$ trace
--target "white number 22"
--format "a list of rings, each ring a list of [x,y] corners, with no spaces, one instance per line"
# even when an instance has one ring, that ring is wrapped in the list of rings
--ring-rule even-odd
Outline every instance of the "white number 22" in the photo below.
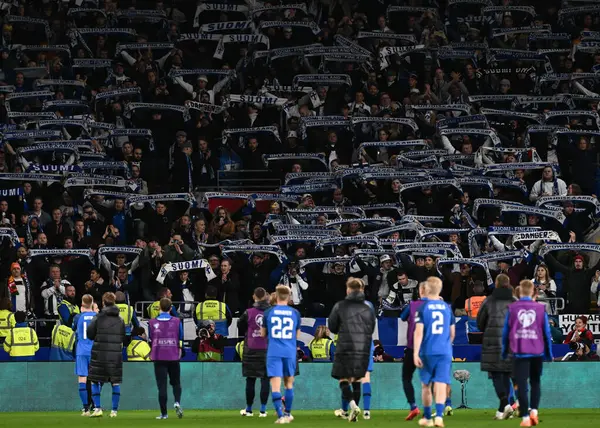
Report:
[[[292,339],[293,335],[293,319],[289,318],[272,317],[271,320],[273,324],[271,328],[271,337],[275,339]]]
[[[437,335],[443,334],[444,316],[443,312],[437,311],[433,311],[432,314],[433,321],[432,326],[432,334]]]

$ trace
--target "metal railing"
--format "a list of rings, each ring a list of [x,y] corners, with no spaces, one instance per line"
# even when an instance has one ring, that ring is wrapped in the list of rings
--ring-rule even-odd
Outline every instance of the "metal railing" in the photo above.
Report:
[[[557,313],[565,309],[566,306],[564,298],[555,297],[553,298],[548,297],[544,297],[542,298],[537,298],[537,301],[541,303],[548,303],[550,308],[553,308],[552,312]]]
[[[175,307],[177,311],[182,319],[192,318],[195,311],[197,305],[202,302],[192,301],[194,302],[186,301],[172,301],[172,303]],[[150,319],[148,316],[147,310],[155,301],[139,301],[135,303],[134,309],[139,320],[145,321]],[[192,308],[185,308],[189,305]]]

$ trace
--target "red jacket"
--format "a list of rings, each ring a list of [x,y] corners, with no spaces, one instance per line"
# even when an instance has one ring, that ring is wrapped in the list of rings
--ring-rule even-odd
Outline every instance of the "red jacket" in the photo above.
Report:
[[[594,339],[593,335],[591,331],[587,329],[583,329],[580,335],[573,341],[584,343],[591,347],[592,343],[593,343]],[[563,343],[565,344],[569,344],[572,340],[573,336],[577,330],[573,330],[568,333],[568,334],[566,338]]]

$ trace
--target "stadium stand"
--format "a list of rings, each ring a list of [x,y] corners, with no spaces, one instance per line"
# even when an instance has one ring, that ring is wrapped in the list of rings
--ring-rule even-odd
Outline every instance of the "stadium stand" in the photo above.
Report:
[[[211,286],[228,309],[219,311],[217,320],[228,324],[230,341],[236,338],[235,318],[248,307],[254,287],[291,286],[293,305],[314,322],[308,336],[344,294],[348,276],[362,277],[379,316],[378,333],[387,352],[399,344],[399,312],[413,298],[418,282],[432,275],[444,279],[443,296],[463,322],[465,345],[476,282],[489,295],[496,274],[507,273],[514,287],[524,278],[533,278],[550,315],[565,335],[574,328],[576,315],[587,314],[588,328],[600,338],[600,317],[597,313],[600,245],[596,244],[600,211],[597,160],[600,141],[600,6],[586,2],[550,0],[542,2],[477,0],[349,1],[323,0],[285,2],[229,1],[15,1],[1,2],[2,32],[0,187],[0,297],[9,298],[11,311],[25,311],[44,348],[57,321],[68,326],[83,294],[92,294],[98,302],[105,291],[122,291],[143,326],[157,294],[170,293],[177,313],[186,320],[186,341],[196,338],[195,324],[206,317],[196,310]],[[231,359],[234,342],[225,357]]]

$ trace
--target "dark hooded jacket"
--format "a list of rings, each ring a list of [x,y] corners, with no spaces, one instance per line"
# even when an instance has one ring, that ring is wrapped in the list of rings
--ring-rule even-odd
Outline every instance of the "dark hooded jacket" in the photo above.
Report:
[[[478,328],[483,334],[481,362],[481,370],[489,372],[501,372],[510,373],[512,370],[512,363],[510,358],[506,360],[502,359],[502,337],[508,306],[516,300],[513,296],[512,288],[496,288],[484,301],[478,312],[477,321]]]
[[[99,382],[117,384],[122,383],[122,365],[123,359],[122,354],[123,342],[125,338],[125,326],[123,321],[120,317],[119,309],[115,305],[105,307],[93,320],[87,328],[87,338],[94,340],[91,356],[91,360],[89,370],[89,378],[91,382]]]
[[[354,292],[335,305],[329,317],[329,327],[331,332],[338,335],[332,373],[332,377],[338,379],[361,378],[365,375],[370,361],[372,337],[376,322],[375,312],[371,303],[366,301],[364,293],[360,292]]]

